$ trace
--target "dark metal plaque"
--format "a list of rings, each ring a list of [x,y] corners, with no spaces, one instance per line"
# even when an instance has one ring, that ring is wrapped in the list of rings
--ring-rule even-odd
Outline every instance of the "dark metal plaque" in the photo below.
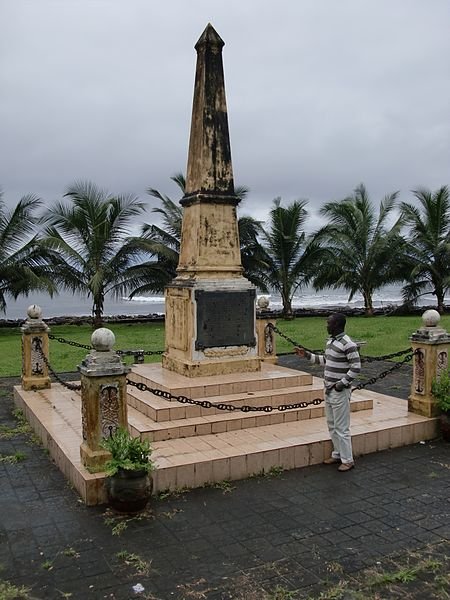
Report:
[[[255,290],[251,289],[244,291],[210,291],[196,290],[195,295],[197,306],[197,337],[195,345],[196,351],[211,347],[242,346],[240,345],[255,346],[256,342],[254,330],[255,326]]]

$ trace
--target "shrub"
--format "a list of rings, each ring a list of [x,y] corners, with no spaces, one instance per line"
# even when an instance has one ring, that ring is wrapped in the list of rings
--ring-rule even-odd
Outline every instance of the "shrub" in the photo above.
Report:
[[[434,379],[432,383],[432,393],[434,397],[439,408],[444,412],[450,412],[450,370],[443,370],[438,378]]]
[[[102,440],[101,446],[111,453],[112,457],[105,465],[107,475],[111,476],[116,474],[121,469],[135,471],[142,471],[151,472],[155,467],[150,457],[152,451],[149,440],[142,440],[138,437],[133,438],[125,428],[118,428],[111,436]]]

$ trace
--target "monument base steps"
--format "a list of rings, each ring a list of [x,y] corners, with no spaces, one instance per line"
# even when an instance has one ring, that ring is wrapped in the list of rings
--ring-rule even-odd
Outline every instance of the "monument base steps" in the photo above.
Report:
[[[204,378],[194,381],[177,375],[173,379],[168,376],[167,371],[157,364],[137,366],[129,376],[132,381],[145,383],[149,388],[162,389],[175,396],[182,395],[199,400],[209,401],[212,405],[208,408],[166,400],[147,391],[141,391],[132,386],[128,386],[128,414],[130,429],[133,435],[138,435],[153,442],[212,434],[316,418],[324,416],[324,404],[310,405],[306,407],[279,411],[277,407],[304,401],[309,402],[315,399],[323,400],[323,380],[306,373],[271,364],[264,364],[260,372],[253,374],[224,375],[219,378]],[[258,408],[269,406],[275,407],[272,412],[254,411],[244,412],[238,409],[231,412],[214,407],[219,403],[223,405],[231,405],[237,408],[245,405]],[[372,409],[372,399],[354,399],[351,404],[352,411]]]
[[[291,469],[321,463],[332,451],[322,404],[294,410],[244,413],[240,411],[228,412],[182,404],[162,399],[128,385],[129,413],[129,426],[132,433],[152,440],[153,458],[157,468],[153,474],[154,492],[202,486],[227,480],[235,480],[267,472],[276,467]],[[172,394],[209,400],[213,403],[251,404],[255,406],[285,404],[322,397],[322,381],[302,372],[265,363],[260,373],[246,373],[193,379],[164,371],[160,365],[135,365],[128,378],[153,388],[164,389]],[[89,473],[80,460],[81,430],[81,400],[79,394],[54,383],[51,388],[37,391],[25,391],[19,386],[14,388],[15,404],[23,410],[29,422],[57,465],[89,506],[106,502],[104,473]],[[437,437],[439,420],[408,413],[407,401],[365,390],[354,392],[352,396],[352,439],[355,456],[415,443]]]

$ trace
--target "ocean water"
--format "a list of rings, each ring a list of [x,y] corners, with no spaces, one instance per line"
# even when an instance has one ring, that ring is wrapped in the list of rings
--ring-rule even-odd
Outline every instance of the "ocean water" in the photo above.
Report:
[[[0,314],[0,319],[25,319],[28,306],[35,303],[42,308],[44,318],[62,316],[83,316],[91,314],[91,303],[89,298],[64,292],[52,298],[45,294],[31,294],[27,297],[23,297],[16,300],[7,299],[7,309],[5,314]],[[348,303],[348,293],[343,290],[325,290],[318,292],[308,288],[297,293],[293,300],[293,308],[312,308],[345,307],[360,308],[364,305],[362,297],[358,294]],[[137,297],[132,300],[125,298],[106,298],[104,314],[108,316],[119,315],[137,315],[164,314],[165,308],[163,295],[150,295]],[[397,286],[387,286],[374,294],[374,306],[379,308],[402,304],[401,288]],[[275,294],[271,294],[269,307],[275,310],[282,308],[281,298]],[[435,296],[427,295],[420,299],[419,306],[435,305]],[[446,303],[450,305],[450,297],[446,297]]]

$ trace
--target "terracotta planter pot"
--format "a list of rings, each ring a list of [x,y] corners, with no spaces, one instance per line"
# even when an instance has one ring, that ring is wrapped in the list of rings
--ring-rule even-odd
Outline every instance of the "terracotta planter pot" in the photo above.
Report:
[[[109,504],[115,511],[123,513],[136,513],[145,509],[152,493],[152,480],[146,471],[135,471],[119,469],[118,473],[112,476],[108,477],[106,481]]]
[[[440,416],[440,424],[442,437],[444,441],[449,442],[450,442],[450,413],[448,412],[442,412]]]

